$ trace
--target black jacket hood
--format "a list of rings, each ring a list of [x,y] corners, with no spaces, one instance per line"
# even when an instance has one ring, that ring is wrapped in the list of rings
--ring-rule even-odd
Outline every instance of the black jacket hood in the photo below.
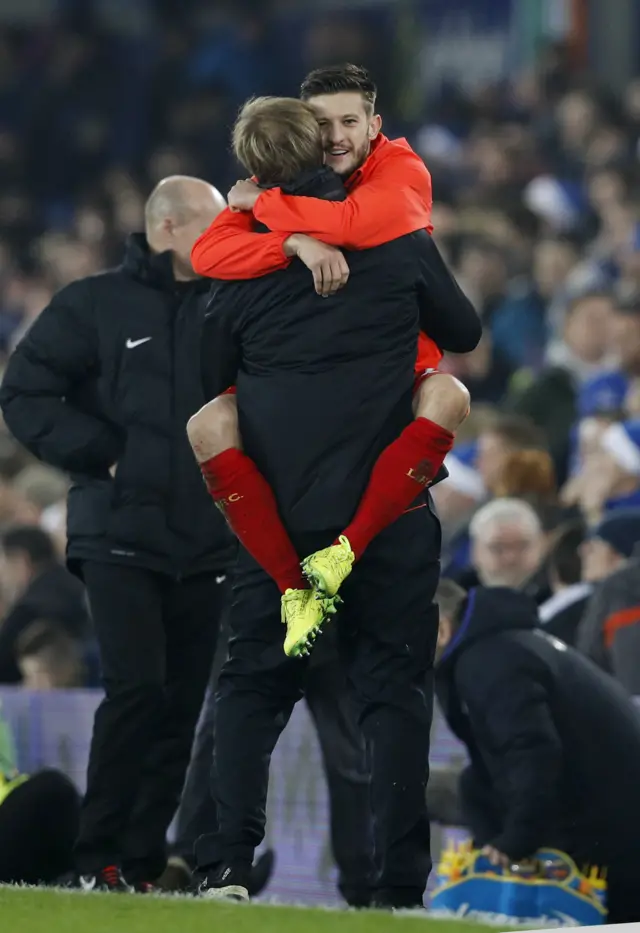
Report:
[[[439,668],[447,665],[469,646],[480,639],[501,632],[513,630],[534,629],[538,627],[537,606],[531,598],[513,589],[500,587],[490,588],[478,587],[469,591],[468,597],[461,608],[460,622],[456,632],[439,661]]]
[[[259,185],[263,189],[280,188],[284,194],[291,195],[312,197],[326,200],[341,201],[346,199],[347,193],[342,179],[330,168],[325,166],[321,168],[312,170],[302,174],[291,183],[274,185]]]
[[[285,194],[314,197],[334,201],[342,201],[346,199],[347,193],[342,179],[331,168],[323,167],[322,169],[307,173],[299,177],[296,181],[282,189]]]
[[[144,233],[133,233],[127,238],[124,257],[121,268],[127,274],[148,286],[167,292],[187,293],[190,289],[203,293],[209,290],[211,283],[209,279],[201,278],[185,281],[176,281],[174,276],[171,249],[160,253],[155,253],[151,251]]]
[[[258,186],[264,189],[280,188],[283,194],[310,197],[332,201],[342,201],[346,199],[347,193],[342,179],[331,168],[323,167],[302,174],[294,181],[288,184],[266,184]],[[255,225],[255,232],[269,232],[269,228],[258,221]]]

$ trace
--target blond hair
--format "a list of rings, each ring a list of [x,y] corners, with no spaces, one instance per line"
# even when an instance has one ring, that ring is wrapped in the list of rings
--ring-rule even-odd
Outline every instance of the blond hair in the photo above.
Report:
[[[320,130],[313,110],[305,103],[294,98],[270,97],[260,97],[249,100],[241,109],[233,129],[232,138],[234,153],[243,166],[263,184],[280,184],[290,182],[305,171],[321,167],[323,163],[323,150]]]

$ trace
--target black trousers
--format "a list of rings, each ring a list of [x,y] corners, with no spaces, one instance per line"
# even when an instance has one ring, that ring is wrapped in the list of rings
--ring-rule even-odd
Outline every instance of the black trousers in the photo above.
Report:
[[[308,668],[304,686],[305,698],[319,737],[329,794],[331,842],[334,858],[339,870],[338,887],[343,897],[351,907],[368,904],[373,866],[373,848],[370,794],[370,780],[365,745],[334,639],[335,630],[328,630]],[[227,653],[226,639],[219,647],[197,732],[177,819],[175,851],[189,863],[193,864],[195,844],[200,835],[215,833],[217,824],[216,806],[211,789],[211,770],[213,763],[215,735],[215,694],[219,673]]]
[[[340,649],[357,700],[359,721],[366,740],[371,770],[371,799],[374,829],[376,899],[383,904],[409,907],[421,902],[430,868],[430,839],[425,790],[428,774],[429,737],[433,705],[433,659],[437,634],[437,608],[432,604],[439,576],[440,529],[436,518],[425,506],[405,515],[372,542],[343,588],[345,606],[336,622]],[[218,811],[218,834],[199,840],[196,851],[199,867],[222,862],[250,862],[264,835],[269,760],[296,701],[304,695],[308,662],[284,657],[279,595],[274,584],[248,556],[242,551],[234,583],[229,656],[220,676],[216,705],[216,746],[214,760],[214,788]],[[295,543],[309,552],[327,543],[323,539]]]
[[[0,883],[20,883],[27,884],[50,883],[71,870],[73,845],[78,829],[80,798],[78,792],[68,778],[56,771],[49,770],[38,773],[12,791],[0,806]]]
[[[330,833],[333,855],[339,870],[338,889],[349,906],[368,906],[375,872],[372,813],[371,808],[371,781],[367,750],[352,693],[347,680],[345,667],[338,653],[335,629],[325,633],[326,642],[319,644],[307,669],[304,685],[304,697],[316,729],[321,749],[329,796]]]
[[[216,645],[220,614],[227,599],[226,580],[209,573],[179,581],[147,570],[115,564],[87,562],[82,567],[100,651],[105,697],[96,712],[79,834],[75,849],[76,869],[88,874],[110,864],[120,864],[130,881],[154,880],[166,865],[165,834],[179,804],[195,730],[210,673]]]
[[[218,644],[203,705],[197,727],[179,808],[176,814],[175,837],[172,851],[184,859],[191,868],[195,867],[195,844],[200,835],[215,832],[217,825],[217,811],[211,787],[211,771],[213,764],[215,733],[215,694],[221,668],[227,657],[228,645],[228,616],[224,614]]]

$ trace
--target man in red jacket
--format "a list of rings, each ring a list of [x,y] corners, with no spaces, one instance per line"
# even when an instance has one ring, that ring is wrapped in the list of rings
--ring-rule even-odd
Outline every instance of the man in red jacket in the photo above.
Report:
[[[353,248],[370,248],[427,227],[430,231],[431,179],[425,165],[404,140],[390,141],[380,133],[381,119],[375,112],[375,86],[364,69],[347,66],[313,72],[302,86],[302,98],[313,107],[322,133],[326,163],[345,179],[349,197],[339,203],[287,195],[279,189],[264,190],[252,181],[239,182],[229,194],[230,206],[193,246],[192,261],[197,273],[220,279],[249,279],[286,267],[295,254],[316,271],[316,290],[327,295],[345,283],[349,273],[343,255],[326,244],[339,244]],[[304,573],[318,593],[333,597],[372,538],[410,507],[421,490],[434,480],[454,439],[454,432],[468,413],[469,397],[461,383],[441,373],[430,379],[442,356],[441,350],[427,335],[421,333],[416,362],[415,421],[380,456],[355,517],[336,543],[304,560]],[[214,401],[196,417],[208,435],[206,475],[215,498],[224,498],[223,491],[232,487],[241,498],[225,504],[228,517],[243,544],[277,582],[283,594],[301,591],[307,586],[294,549],[279,517],[274,497],[255,466],[242,453],[234,398],[228,396]],[[256,220],[272,232],[252,233]],[[241,521],[234,521],[231,511],[242,511]],[[309,634],[319,627],[310,623]]]

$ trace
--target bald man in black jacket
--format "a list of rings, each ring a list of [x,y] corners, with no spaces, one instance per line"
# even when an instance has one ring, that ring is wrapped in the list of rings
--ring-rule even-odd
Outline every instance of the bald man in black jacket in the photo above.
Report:
[[[68,284],[56,294],[15,349],[3,376],[0,403],[8,428],[37,458],[70,474],[72,484],[68,498],[68,565],[86,584],[106,692],[96,716],[75,861],[82,885],[90,889],[128,890],[127,880],[144,890],[165,868],[165,834],[177,806],[214,654],[220,616],[228,594],[226,574],[236,554],[235,541],[207,495],[185,434],[186,421],[205,401],[196,364],[209,283],[194,274],[189,259],[192,243],[225,204],[219,193],[204,180],[178,177],[161,182],[146,203],[146,233],[130,236],[121,266]]]

